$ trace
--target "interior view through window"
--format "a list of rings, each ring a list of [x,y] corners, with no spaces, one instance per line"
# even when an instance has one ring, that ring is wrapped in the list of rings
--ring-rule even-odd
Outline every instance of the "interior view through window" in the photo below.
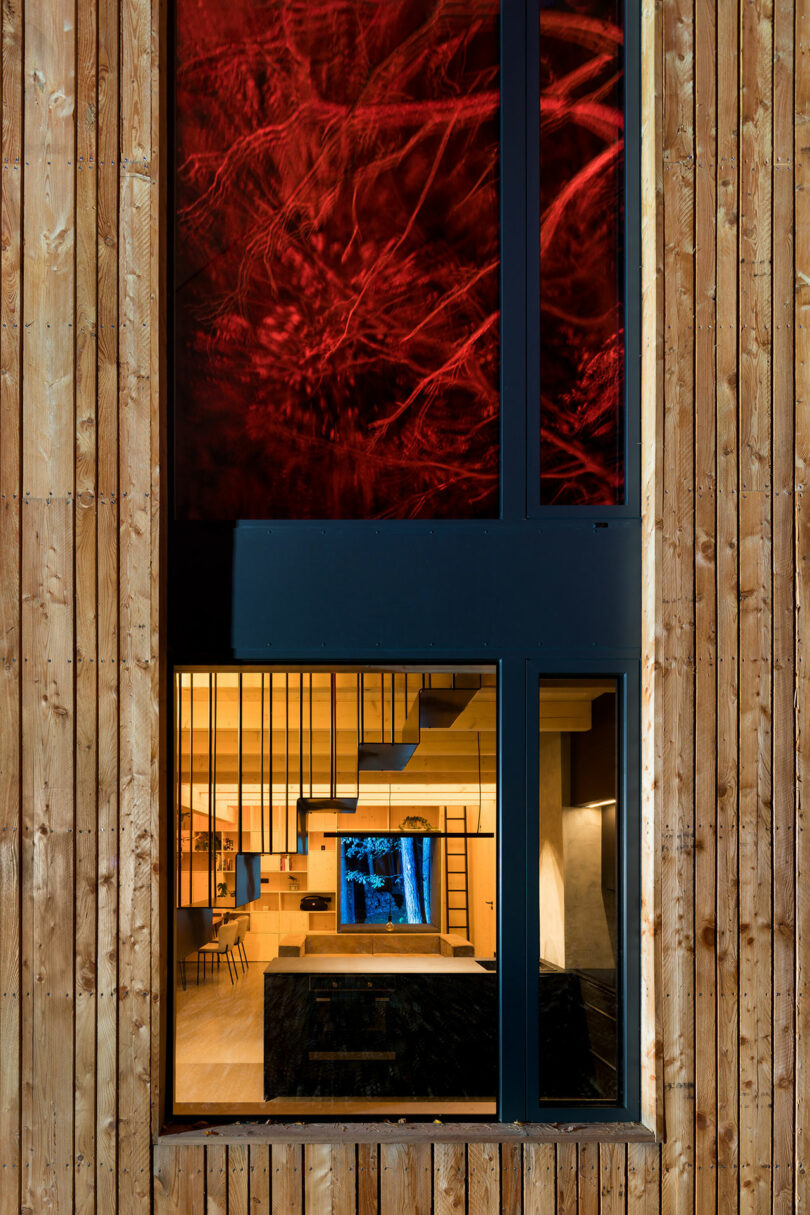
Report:
[[[491,1117],[497,1114],[498,1068],[496,676],[493,666],[455,668],[176,669],[174,686],[175,740],[174,788],[176,955],[174,1062],[175,1113],[356,1116]],[[617,840],[619,691],[615,678],[541,678],[539,689],[539,957],[537,1022],[541,1102],[615,1104],[621,1100]]]
[[[592,1102],[615,1104],[620,1100],[618,1047],[617,962],[617,856],[618,748],[616,679],[540,679],[539,733],[540,845],[539,872],[540,956],[538,1015],[540,1100],[555,1105]]]
[[[496,843],[496,679],[494,668],[287,670],[254,668],[175,670],[174,694],[176,740],[174,764],[176,887],[174,1086],[177,1113],[496,1115],[497,1080]]]

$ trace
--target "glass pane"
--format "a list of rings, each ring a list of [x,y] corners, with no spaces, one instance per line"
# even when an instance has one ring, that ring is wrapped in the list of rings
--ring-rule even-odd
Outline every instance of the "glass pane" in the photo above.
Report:
[[[542,504],[618,504],[624,501],[624,444],[623,185],[624,157],[623,70],[623,8],[619,0],[554,0],[540,10],[540,343],[541,425],[540,494]]]
[[[175,495],[178,518],[204,519],[265,518],[492,517],[499,511],[499,8],[497,0],[448,5],[440,0],[177,0],[176,66],[175,385]]]
[[[539,754],[540,807],[539,908],[540,938],[539,1008],[540,1100],[554,1104],[594,1101],[614,1104],[619,1100],[617,976],[618,938],[617,893],[617,696],[615,680],[591,679],[541,679]]]
[[[496,688],[493,668],[451,670],[286,670],[253,668],[175,672],[175,825],[176,867],[175,1110],[180,1113],[279,1115],[495,1115],[497,1087],[496,834]]]

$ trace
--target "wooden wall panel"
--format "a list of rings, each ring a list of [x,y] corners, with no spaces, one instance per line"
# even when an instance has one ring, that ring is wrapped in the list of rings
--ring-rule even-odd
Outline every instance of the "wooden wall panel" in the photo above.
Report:
[[[662,1143],[601,1143],[561,1130],[562,1142],[392,1143],[299,1143],[250,1139],[153,1142],[162,1118],[161,731],[161,474],[165,462],[162,259],[165,252],[165,5],[156,0],[7,0],[2,9],[0,252],[0,1212],[271,1212],[275,1215],[549,1214],[724,1215],[808,1210],[810,985],[810,834],[802,795],[809,782],[807,605],[810,589],[810,0],[667,0],[644,6],[644,453],[644,1111]]]

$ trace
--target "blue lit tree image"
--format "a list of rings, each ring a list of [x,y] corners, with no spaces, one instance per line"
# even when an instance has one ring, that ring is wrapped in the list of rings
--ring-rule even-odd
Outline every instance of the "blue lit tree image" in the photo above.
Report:
[[[404,836],[347,836],[341,840],[341,899],[342,923],[375,924],[391,921],[396,924],[429,924],[431,919],[431,840]]]

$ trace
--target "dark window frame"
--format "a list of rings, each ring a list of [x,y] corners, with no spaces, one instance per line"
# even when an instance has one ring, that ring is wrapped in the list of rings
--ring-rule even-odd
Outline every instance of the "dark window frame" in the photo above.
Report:
[[[170,503],[168,534],[168,665],[251,663],[295,664],[496,662],[499,669],[499,944],[501,1008],[499,1122],[629,1122],[640,1118],[640,655],[641,621],[640,408],[640,7],[637,0],[626,1],[625,401],[626,501],[617,507],[532,507],[528,491],[537,488],[539,419],[532,401],[532,333],[537,276],[527,224],[534,196],[530,61],[533,0],[502,0],[501,237],[501,517],[494,520],[244,521],[218,525],[174,521]],[[536,780],[537,732],[531,733],[532,676],[547,674],[617,674],[624,689],[626,800],[623,822],[623,897],[619,902],[625,945],[620,977],[624,999],[623,1059],[625,1103],[621,1106],[541,1106],[533,1095],[530,978],[537,917],[536,864],[532,888],[531,835],[537,816]],[[516,857],[528,861],[523,884],[512,880]],[[203,611],[198,571],[209,569]],[[171,703],[166,736],[171,781]],[[174,872],[173,832],[169,826],[170,873]],[[171,1075],[173,1044],[171,1032],[166,1053]],[[326,606],[312,601],[320,584]]]

